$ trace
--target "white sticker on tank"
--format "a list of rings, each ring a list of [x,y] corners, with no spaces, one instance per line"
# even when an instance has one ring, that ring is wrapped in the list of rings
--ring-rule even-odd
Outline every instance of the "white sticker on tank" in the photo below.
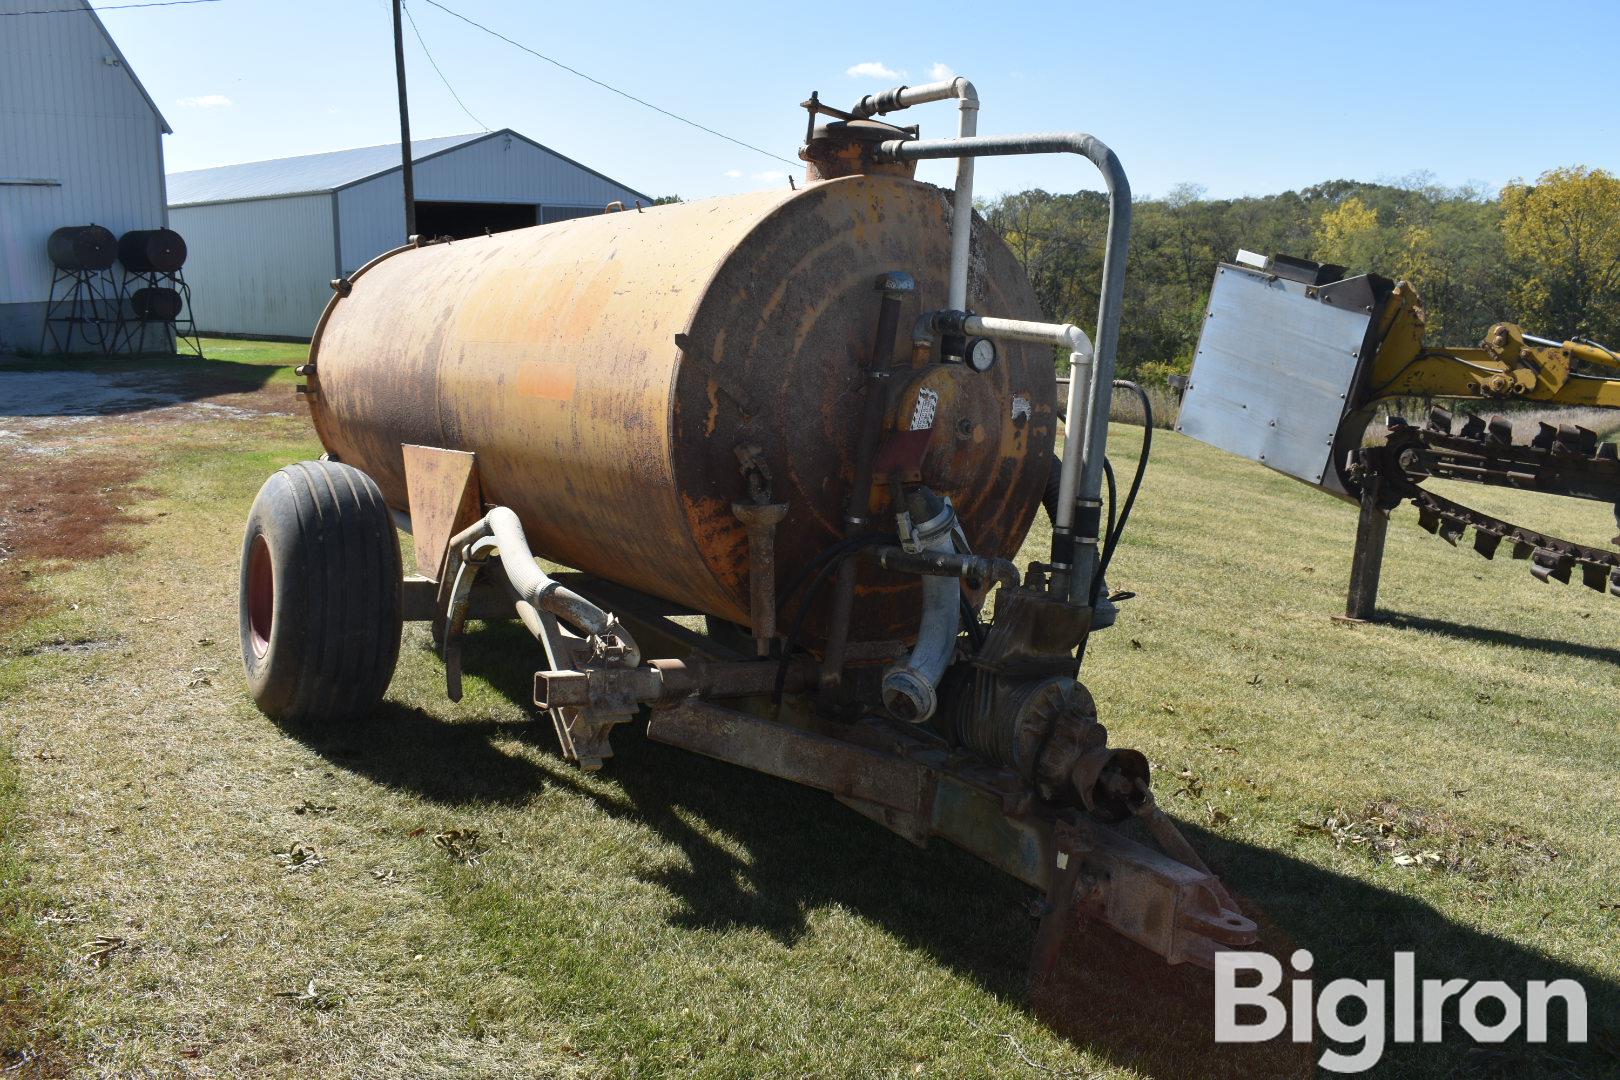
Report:
[[[1012,402],[1012,417],[1015,422],[1020,418],[1028,418],[1031,414],[1031,404],[1029,399],[1022,395],[1015,395]]]
[[[938,402],[938,393],[930,388],[924,387],[919,390],[917,399],[910,425],[910,430],[924,430],[933,428],[936,415]]]

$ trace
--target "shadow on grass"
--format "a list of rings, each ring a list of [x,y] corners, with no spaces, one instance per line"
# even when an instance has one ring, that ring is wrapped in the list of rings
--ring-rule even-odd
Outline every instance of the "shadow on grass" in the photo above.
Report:
[[[1447,620],[1399,612],[1379,611],[1377,624],[1394,628],[1424,631],[1465,641],[1532,650],[1604,663],[1620,665],[1620,648],[1586,645],[1568,641],[1523,634],[1498,628],[1470,625]]]
[[[390,704],[369,722],[336,739],[305,740],[341,767],[443,803],[490,801],[519,805],[547,786],[564,786],[597,803],[603,813],[647,825],[686,854],[685,864],[644,875],[679,901],[676,925],[707,931],[756,929],[790,946],[809,930],[811,912],[833,905],[852,910],[998,997],[1021,1002],[1045,1024],[1077,1045],[1155,1078],[1310,1076],[1318,1048],[1280,1042],[1252,1048],[1214,1045],[1211,975],[1189,966],[1167,967],[1157,956],[1102,929],[1077,928],[1055,977],[1032,993],[1026,978],[1034,931],[1031,890],[946,844],[918,849],[817,792],[648,741],[637,724],[618,729],[608,772],[620,791],[609,799],[576,782],[560,758],[552,768],[510,758],[489,744],[492,736],[516,736],[553,749],[549,723],[444,723],[429,712]],[[1416,952],[1419,978],[1504,980],[1521,991],[1526,980],[1573,978],[1586,988],[1595,1036],[1620,1015],[1620,987],[1582,970],[1448,918],[1425,902],[1268,850],[1188,826],[1189,837],[1263,925],[1262,946],[1281,957],[1302,946],[1313,953],[1316,988],[1335,978],[1389,979],[1395,950]],[[1552,1010],[1550,1046],[1473,1046],[1456,1025],[1454,1006],[1448,1010],[1447,1042],[1429,1046],[1388,1046],[1376,1075],[1415,1077],[1594,1077],[1620,1074],[1620,1062],[1600,1047],[1564,1045],[1562,1008]],[[468,667],[517,701],[527,701],[534,658],[532,642],[515,626],[492,626],[468,636]],[[746,855],[734,854],[689,823],[694,819],[731,839]]]
[[[0,356],[0,414],[22,417],[103,416],[141,412],[223,395],[258,391],[282,369],[278,365],[246,363],[190,356],[133,358],[56,356],[22,359]]]
[[[350,772],[441,804],[480,802],[512,806],[524,806],[550,782],[551,774],[527,761],[505,754],[492,745],[492,739],[510,737],[532,738],[537,722],[446,722],[425,710],[386,700],[366,719],[333,732],[283,725],[283,731]]]

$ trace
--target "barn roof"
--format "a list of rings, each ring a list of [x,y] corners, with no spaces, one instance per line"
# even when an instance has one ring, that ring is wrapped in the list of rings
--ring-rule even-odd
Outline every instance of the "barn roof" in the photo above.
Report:
[[[330,192],[400,169],[401,162],[400,143],[375,146],[172,173],[167,176],[168,200],[170,207]],[[506,127],[495,131],[417,140],[412,140],[412,161],[418,164],[431,157],[490,138],[507,135],[519,139],[618,186],[625,186]]]
[[[388,144],[172,173],[167,176],[168,201],[171,206],[329,192],[401,167],[400,143]],[[485,133],[412,140],[412,162],[485,138]]]

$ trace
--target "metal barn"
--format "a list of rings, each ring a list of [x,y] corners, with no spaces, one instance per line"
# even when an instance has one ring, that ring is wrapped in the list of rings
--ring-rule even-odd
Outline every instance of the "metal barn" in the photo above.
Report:
[[[400,147],[394,144],[170,174],[168,182],[172,226],[186,237],[190,253],[186,270],[201,328],[214,333],[308,339],[329,296],[331,279],[350,274],[376,256],[405,242]],[[486,133],[412,141],[418,233],[467,237],[599,213],[611,202],[650,202],[648,197],[507,128]]]
[[[95,224],[119,233],[166,226],[162,136],[172,131],[86,0],[0,0],[0,201],[0,348],[38,349],[54,271],[47,255],[47,238],[58,227]]]

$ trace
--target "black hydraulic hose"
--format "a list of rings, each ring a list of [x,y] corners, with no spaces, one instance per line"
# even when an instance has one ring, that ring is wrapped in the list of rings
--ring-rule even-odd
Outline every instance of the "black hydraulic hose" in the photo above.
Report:
[[[1153,413],[1149,397],[1140,385],[1128,380],[1114,380],[1113,387],[1130,390],[1139,398],[1143,411],[1143,439],[1133,479],[1119,510],[1117,524],[1110,528],[1091,589],[1091,604],[1095,605],[1099,596],[1105,572],[1109,565],[1125,529],[1144,477],[1151,449],[1153,425]]]
[[[1054,457],[1042,495],[1042,505],[1050,521],[1055,527],[1057,516],[1057,507],[1061,477],[1061,461]],[[1105,539],[1115,531],[1115,520],[1117,505],[1116,479],[1110,460],[1105,457],[1103,465],[1107,496],[1107,528],[1103,534]]]
[[[1104,475],[1106,484],[1107,500],[1107,527],[1104,534],[1105,538],[1112,537],[1116,530],[1116,520],[1118,504],[1116,480],[1114,471],[1110,460],[1105,457],[1104,462]],[[1099,579],[1101,575],[1101,565],[1099,571]]]

